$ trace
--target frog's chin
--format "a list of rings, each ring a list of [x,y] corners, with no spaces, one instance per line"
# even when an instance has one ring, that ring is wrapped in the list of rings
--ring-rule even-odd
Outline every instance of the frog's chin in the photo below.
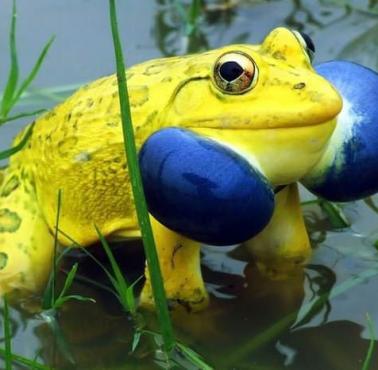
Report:
[[[315,125],[295,127],[269,129],[251,129],[205,128],[190,128],[192,131],[217,141],[230,148],[248,160],[248,162],[264,174],[273,185],[287,184],[297,181],[301,178],[312,168],[322,155],[335,128],[336,120],[332,120]]]

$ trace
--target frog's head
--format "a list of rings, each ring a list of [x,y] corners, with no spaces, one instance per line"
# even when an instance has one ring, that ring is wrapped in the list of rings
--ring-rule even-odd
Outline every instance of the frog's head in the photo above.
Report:
[[[282,28],[277,28],[268,35],[261,45],[232,45],[199,55],[190,56],[179,62],[172,65],[170,69],[171,76],[178,76],[179,79],[164,111],[159,118],[162,125],[185,127],[228,145],[245,157],[262,171],[273,184],[288,183],[299,179],[310,169],[319,158],[335,126],[335,118],[342,108],[341,98],[331,84],[315,72],[311,64],[311,55],[314,50],[311,40],[297,32]]]

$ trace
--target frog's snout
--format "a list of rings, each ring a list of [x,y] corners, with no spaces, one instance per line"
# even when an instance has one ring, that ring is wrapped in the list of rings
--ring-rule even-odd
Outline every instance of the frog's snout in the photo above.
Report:
[[[324,81],[326,90],[323,94],[324,98],[322,103],[323,107],[324,113],[328,115],[328,119],[324,120],[327,121],[331,120],[336,118],[338,114],[342,111],[343,105],[343,101],[342,97],[339,92],[331,82],[322,77],[321,77]]]

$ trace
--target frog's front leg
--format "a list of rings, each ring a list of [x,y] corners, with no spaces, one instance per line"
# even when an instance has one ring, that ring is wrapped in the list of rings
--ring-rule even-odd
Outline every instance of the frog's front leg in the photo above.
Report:
[[[243,158],[232,150],[215,141],[183,129],[167,128],[154,133],[144,144],[139,155],[140,167],[149,211],[153,215],[152,224],[167,295],[171,302],[182,305],[191,310],[202,309],[207,303],[208,299],[200,273],[199,244],[203,243],[221,246],[240,243],[259,233],[267,224],[272,216],[274,205],[274,196],[272,188],[262,174]],[[145,306],[153,306],[150,278],[147,271],[147,281],[141,296],[141,304]]]
[[[248,249],[256,259],[257,265],[261,271],[273,278],[277,278],[284,277],[306,263],[311,253],[311,248],[303,217],[301,210],[297,184],[293,183],[280,190],[276,195],[274,213],[268,225],[257,235],[245,243]]]
[[[189,311],[197,311],[203,309],[208,303],[208,295],[205,288],[201,273],[200,264],[200,243],[189,239],[165,227],[151,216],[151,221],[156,245],[167,298],[172,307],[182,306]],[[141,294],[140,301],[141,305],[145,307],[153,307],[154,303],[152,294],[151,283],[148,267],[146,265],[146,282]]]

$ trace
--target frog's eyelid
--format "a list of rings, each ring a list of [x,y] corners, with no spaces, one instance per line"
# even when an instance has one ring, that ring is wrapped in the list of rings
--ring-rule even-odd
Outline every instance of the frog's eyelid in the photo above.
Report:
[[[315,50],[314,44],[310,37],[306,34],[300,32],[296,30],[291,30],[294,35],[302,47],[305,51],[310,60],[311,63],[314,58]]]

